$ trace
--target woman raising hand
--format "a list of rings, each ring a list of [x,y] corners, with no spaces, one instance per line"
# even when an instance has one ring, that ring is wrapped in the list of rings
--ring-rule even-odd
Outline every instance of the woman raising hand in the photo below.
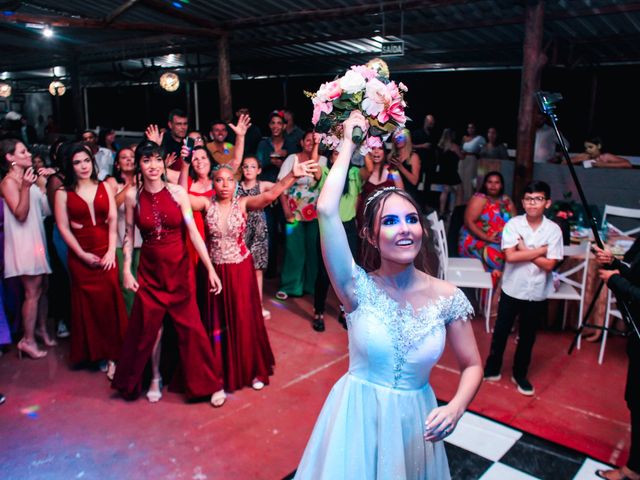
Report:
[[[210,257],[221,280],[223,294],[217,295],[207,292],[199,292],[199,301],[204,325],[212,345],[218,364],[222,365],[225,391],[231,392],[249,385],[258,390],[268,383],[268,377],[272,375],[275,362],[264,323],[262,307],[252,256],[244,241],[247,211],[262,209],[276,200],[281,193],[295,182],[296,178],[312,175],[319,165],[313,160],[301,163],[296,160],[290,173],[272,186],[270,190],[254,196],[239,197],[236,193],[236,182],[232,168],[222,164],[214,173],[213,180],[215,196],[210,199],[200,196],[190,195],[192,208],[197,212],[203,209],[207,234],[206,238]]]
[[[360,233],[364,244],[364,263],[369,273],[355,265],[339,215],[339,203],[351,156],[356,148],[351,139],[353,127],[368,128],[365,119],[359,112],[352,112],[344,127],[343,147],[329,174],[318,201],[318,209],[323,256],[333,287],[347,314],[350,355],[350,369],[334,386],[321,412],[296,474],[297,479],[349,479],[353,478],[450,479],[443,439],[451,433],[477,390],[482,379],[482,366],[470,323],[463,321],[472,315],[472,308],[463,293],[452,285],[426,274],[424,269],[427,235],[418,207],[407,193],[394,187],[378,190],[369,197],[364,210],[364,223]],[[439,407],[429,382],[429,373],[443,350],[447,335],[463,372],[457,392],[447,405]]]

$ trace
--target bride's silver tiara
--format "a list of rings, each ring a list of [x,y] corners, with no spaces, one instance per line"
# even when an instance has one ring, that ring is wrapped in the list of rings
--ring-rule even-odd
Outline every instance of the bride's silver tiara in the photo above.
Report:
[[[394,186],[388,186],[390,187],[386,187],[375,190],[366,200],[365,203],[365,211],[375,199],[384,193],[390,191],[400,191],[400,189]]]

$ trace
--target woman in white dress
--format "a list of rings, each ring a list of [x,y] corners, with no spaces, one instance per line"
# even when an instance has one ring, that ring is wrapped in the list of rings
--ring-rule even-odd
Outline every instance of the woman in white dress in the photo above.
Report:
[[[53,346],[57,344],[48,333],[47,322],[46,275],[52,273],[48,262],[43,218],[51,214],[46,196],[35,183],[39,175],[46,177],[54,173],[52,169],[42,168],[35,172],[31,162],[32,155],[20,140],[7,139],[0,142],[0,166],[3,176],[0,186],[0,193],[4,200],[4,229],[5,233],[4,256],[4,278],[19,277],[24,290],[24,299],[21,309],[24,335],[17,345],[19,355],[25,354],[34,359],[42,358],[47,354],[46,350],[41,350],[36,342],[35,335],[39,337],[46,346]]]
[[[394,187],[382,189],[371,195],[365,207],[362,235],[365,246],[364,265],[374,271],[367,272],[355,265],[339,215],[338,207],[351,156],[356,147],[350,139],[354,125],[366,129],[366,119],[358,112],[353,112],[344,125],[344,140],[342,149],[328,176],[318,202],[318,209],[323,257],[334,289],[347,314],[350,358],[349,371],[334,385],[321,412],[296,474],[296,479],[450,479],[449,469],[442,440],[451,433],[476,392],[482,380],[482,367],[471,325],[464,320],[472,315],[472,309],[463,293],[452,285],[423,273],[426,233],[418,208],[408,194]],[[462,372],[457,392],[448,404],[439,408],[429,382],[430,371],[442,353],[447,335]]]

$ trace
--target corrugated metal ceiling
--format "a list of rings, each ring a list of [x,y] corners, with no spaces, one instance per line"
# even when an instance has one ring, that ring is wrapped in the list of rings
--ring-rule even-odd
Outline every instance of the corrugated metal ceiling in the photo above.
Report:
[[[399,0],[395,1],[339,0],[250,0],[242,2],[211,0],[68,0],[64,1],[33,0],[24,2],[2,2],[3,13],[0,17],[0,41],[3,47],[0,71],[11,72],[3,76],[25,78],[55,66],[77,61],[84,81],[131,81],[131,72],[137,72],[136,79],[144,78],[145,72],[165,68],[183,69],[192,79],[215,76],[217,62],[216,41],[220,34],[229,32],[232,73],[244,76],[318,74],[335,73],[356,62],[378,55],[381,40],[402,38],[405,42],[405,56],[387,58],[394,70],[457,68],[513,68],[522,65],[522,53],[524,2],[497,0]],[[640,62],[640,1],[560,0],[545,2],[545,48],[552,64],[572,68],[585,65]],[[44,39],[38,26],[53,25],[55,37]]]

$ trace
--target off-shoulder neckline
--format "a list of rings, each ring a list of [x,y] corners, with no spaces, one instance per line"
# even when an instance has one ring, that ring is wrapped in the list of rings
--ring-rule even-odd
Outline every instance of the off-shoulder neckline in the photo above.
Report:
[[[455,287],[453,292],[449,295],[438,295],[438,296],[428,300],[424,305],[417,308],[410,302],[408,300],[403,307],[398,301],[391,297],[387,291],[376,283],[365,270],[358,266],[357,267],[368,282],[371,282],[376,290],[377,290],[400,311],[408,311],[415,317],[420,317],[422,312],[435,307],[447,300],[451,300],[457,296],[459,291],[461,292],[459,288]],[[357,308],[350,312],[351,313],[355,312]]]

